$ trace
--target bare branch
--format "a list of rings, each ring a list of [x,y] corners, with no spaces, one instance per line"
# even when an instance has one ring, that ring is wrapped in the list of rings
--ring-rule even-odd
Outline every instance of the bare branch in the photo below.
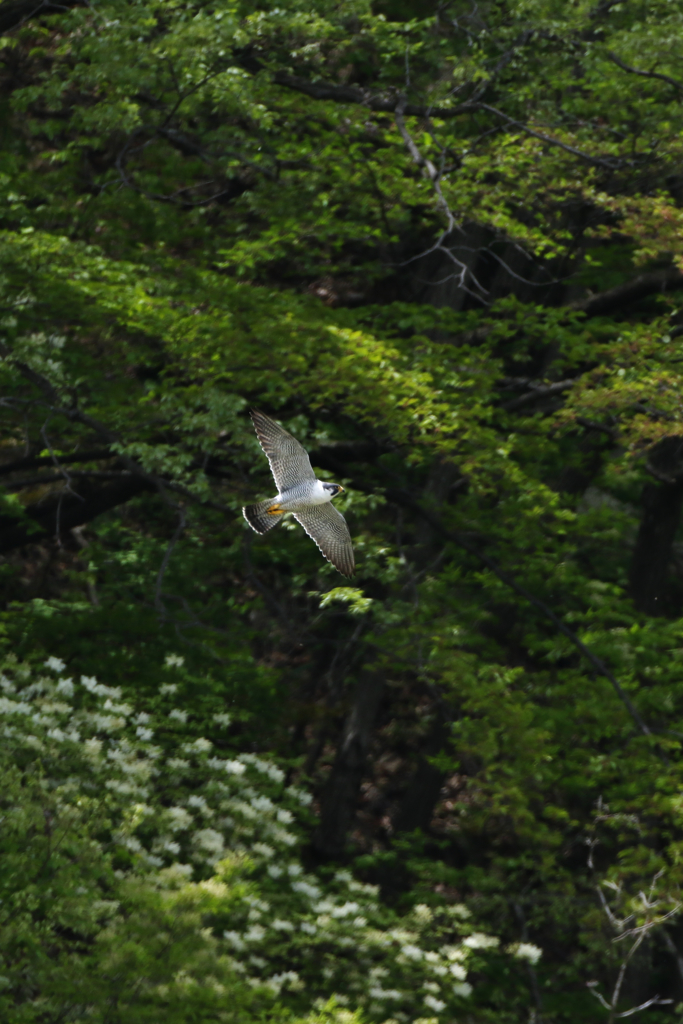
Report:
[[[613,1012],[614,1008],[612,1004],[608,1003],[596,988],[597,982],[587,982],[587,986],[592,995],[596,997],[604,1008],[611,1012],[611,1019],[618,1019],[628,1017],[653,1005],[661,1005],[673,1003],[673,999],[660,999],[658,995],[653,997],[640,1005],[629,1010],[617,1013]]]
[[[438,173],[435,167],[431,161],[423,157],[414,141],[406,129],[403,114],[407,106],[407,102],[404,97],[395,108],[395,120],[400,133],[413,160],[416,164],[422,168],[424,175],[432,181],[436,181],[438,177]]]
[[[632,920],[632,917],[625,920],[618,919],[611,909],[608,903],[601,886],[599,884],[596,888],[603,910],[615,931],[621,933],[624,929],[629,920]],[[592,868],[592,863],[590,865]]]
[[[596,997],[604,1008],[611,1011],[611,1006],[597,989],[597,982],[590,981],[586,983],[587,986],[592,995]]]
[[[615,1014],[616,1018],[623,1018],[628,1017],[653,1005],[664,1005],[673,1003],[674,999],[660,999],[658,995],[644,1002],[644,1003],[627,1011],[622,1012]]]
[[[646,921],[646,923],[638,927],[626,931],[621,935],[616,937],[615,941],[619,941],[624,938],[630,936],[640,936],[646,934],[652,927],[657,926],[678,915],[681,909],[681,904],[677,904],[672,910],[661,916],[653,920]]]
[[[652,71],[645,71],[631,67],[624,62],[614,52],[609,52],[608,56],[612,62],[627,72],[639,76],[647,78],[660,80],[672,86],[679,92],[683,91],[683,83],[680,82],[666,75]]]
[[[438,170],[431,161],[423,156],[406,128],[403,115],[407,107],[407,102],[404,96],[399,102],[394,115],[397,126],[412,159],[422,169],[423,173],[432,183],[437,196],[437,208],[446,216],[447,222],[446,232],[442,235],[442,239],[455,230],[462,230],[451,211],[442,191],[440,181],[443,172]]]
[[[635,953],[642,943],[646,933],[643,933],[636,938],[621,964],[616,983],[612,994],[611,1003],[612,1015],[611,1013],[610,1024],[615,1015],[616,1006],[617,1007],[627,968],[630,961]]]
[[[629,964],[649,932],[662,926],[665,921],[680,912],[681,904],[676,904],[670,911],[663,915],[657,915],[656,911],[662,901],[656,898],[655,892],[656,884],[665,872],[662,868],[652,878],[648,894],[641,890],[639,896],[645,916],[645,922],[636,928],[626,929],[627,925],[637,917],[635,912],[623,920],[618,918],[611,909],[603,891],[603,886],[613,889],[618,899],[624,896],[621,882],[614,882],[604,879],[596,888],[602,907],[613,929],[619,933],[612,941],[619,942],[628,937],[635,938],[622,960],[609,1003],[597,989],[598,981],[590,981],[586,983],[589,990],[609,1013],[608,1024],[614,1024],[615,1020],[629,1017],[654,1005],[662,1005],[672,1003],[672,999],[662,999],[657,995],[628,1010],[616,1012],[626,974]],[[600,814],[595,819],[594,824],[600,821],[623,817],[623,815]],[[593,871],[592,852],[598,840],[594,837],[590,841],[589,868]],[[677,956],[677,950],[663,928],[662,933],[668,945]],[[602,796],[598,803],[598,809],[602,811]]]

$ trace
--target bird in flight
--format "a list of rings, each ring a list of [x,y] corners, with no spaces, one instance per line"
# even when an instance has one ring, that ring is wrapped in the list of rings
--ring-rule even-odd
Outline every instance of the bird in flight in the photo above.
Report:
[[[308,454],[294,437],[273,420],[258,410],[251,410],[250,414],[261,446],[268,459],[278,493],[276,497],[243,508],[244,518],[257,533],[264,534],[279,522],[285,513],[290,512],[318,546],[323,555],[344,575],[351,577],[355,570],[353,547],[348,527],[344,518],[331,503],[332,499],[345,490],[341,485],[318,480],[312,468]]]

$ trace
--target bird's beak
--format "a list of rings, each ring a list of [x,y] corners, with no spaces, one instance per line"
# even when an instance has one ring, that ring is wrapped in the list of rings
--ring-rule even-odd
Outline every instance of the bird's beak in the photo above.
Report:
[[[344,493],[345,491],[345,490],[340,484],[339,486],[338,484],[340,493]]]

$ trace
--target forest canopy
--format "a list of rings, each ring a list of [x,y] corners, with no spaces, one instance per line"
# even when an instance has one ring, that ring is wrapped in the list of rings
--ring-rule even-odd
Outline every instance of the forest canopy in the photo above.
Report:
[[[0,801],[0,1014],[7,1022],[413,1024],[679,1020],[683,1012],[682,775],[683,707],[683,174],[683,0],[374,0],[263,0],[3,0],[0,4],[0,723],[4,788]],[[319,478],[339,482],[358,567],[352,581],[337,573],[292,519],[261,539],[249,530],[241,506],[274,492],[248,413],[252,407],[276,419],[306,447]]]

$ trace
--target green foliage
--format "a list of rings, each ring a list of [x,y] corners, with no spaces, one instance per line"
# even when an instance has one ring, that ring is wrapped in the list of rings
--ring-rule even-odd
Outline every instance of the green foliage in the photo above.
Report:
[[[178,727],[186,724],[188,712],[167,706],[176,701],[177,682],[162,683],[156,711],[148,698],[124,703],[121,690],[82,676],[79,684],[63,675],[64,663],[53,656],[45,662],[50,674],[39,674],[10,656],[2,674],[3,795],[1,952],[4,1018],[29,1021],[89,1018],[96,1021],[203,1020],[287,1019],[325,1001],[338,985],[337,1001],[364,1006],[368,1019],[382,1019],[386,1003],[415,1015],[424,1003],[433,1010],[457,1009],[473,992],[466,975],[499,940],[475,930],[463,905],[436,913],[423,904],[401,919],[380,906],[376,887],[357,882],[348,870],[320,877],[307,873],[300,862],[300,836],[310,795],[297,787],[284,787],[285,772],[251,753],[217,758],[212,741],[190,730],[179,744]],[[183,677],[182,658],[168,656],[166,674]],[[214,729],[227,727],[227,715],[214,715]]]
[[[676,523],[659,614],[646,610],[632,582],[650,488],[681,485],[666,459],[683,434],[680,316],[675,269],[682,267],[680,193],[683,4],[678,0],[413,4],[410,0],[270,3],[104,0],[28,16],[0,41],[0,415],[2,643],[19,658],[5,669],[4,721],[0,1016],[11,1021],[304,1020],[312,1024],[450,1021],[600,1021],[675,988],[674,971],[681,879],[682,599]],[[273,486],[246,412],[253,404],[276,416],[312,451],[319,474],[341,481],[360,571],[347,587],[293,522],[254,540],[240,509]],[[386,691],[344,865],[318,863],[311,843],[356,685],[379,674]],[[426,829],[396,836],[397,809],[421,769],[440,771],[443,786]],[[572,305],[586,289],[603,293],[641,273],[661,275],[645,299],[591,317]],[[626,946],[614,942],[614,920],[646,937],[650,960],[609,1010],[593,996],[613,992]],[[82,681],[70,687],[35,668],[55,652]],[[622,695],[576,646],[585,644],[615,676]],[[642,1012],[661,1020],[667,1003]]]

